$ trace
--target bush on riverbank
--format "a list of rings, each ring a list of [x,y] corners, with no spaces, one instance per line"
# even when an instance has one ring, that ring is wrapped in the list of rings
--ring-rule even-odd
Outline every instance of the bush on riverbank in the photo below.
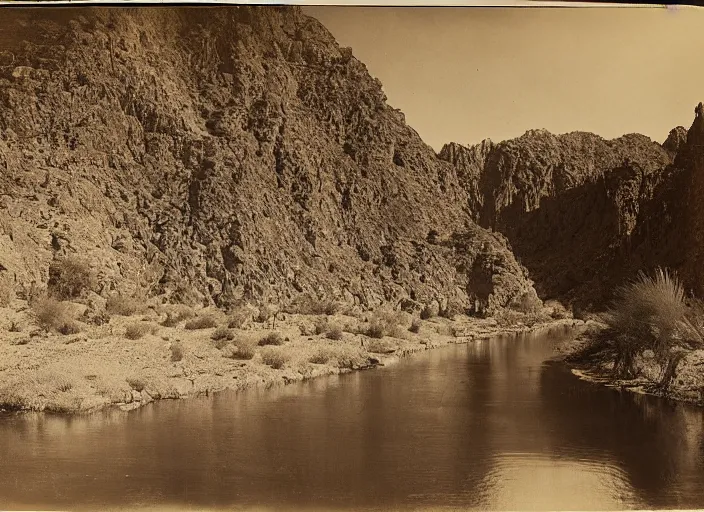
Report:
[[[637,377],[636,357],[647,350],[652,351],[661,369],[660,385],[666,387],[676,371],[677,362],[682,358],[681,350],[692,349],[701,345],[704,340],[704,329],[702,329],[703,308],[696,302],[691,306],[687,304],[687,298],[682,284],[676,276],[663,269],[657,269],[652,276],[642,274],[634,281],[620,288],[612,305],[602,318],[608,328],[593,339],[595,345],[588,350],[592,353],[611,354],[613,362],[613,371],[615,378],[630,379]]]

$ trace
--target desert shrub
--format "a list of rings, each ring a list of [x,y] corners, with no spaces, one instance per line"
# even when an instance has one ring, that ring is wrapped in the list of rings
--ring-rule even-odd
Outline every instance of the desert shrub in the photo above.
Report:
[[[398,337],[402,337],[402,331],[400,327],[404,320],[404,314],[399,311],[394,311],[386,309],[382,309],[374,312],[366,331],[367,336],[379,339],[385,336]]]
[[[316,335],[320,335],[325,333],[328,328],[328,323],[326,319],[319,318],[315,320],[314,325],[314,334]]]
[[[631,378],[636,375],[635,358],[637,354],[647,349],[652,350],[660,362],[666,366],[670,351],[682,338],[681,333],[690,334],[690,342],[699,343],[692,335],[691,321],[688,317],[688,308],[686,304],[684,290],[677,277],[662,269],[657,269],[653,276],[642,274],[634,281],[620,288],[612,305],[602,318],[614,333],[614,373],[621,378]]]
[[[342,329],[339,325],[335,324],[329,324],[326,331],[325,335],[327,339],[334,340],[341,340],[343,337],[343,333]]]
[[[251,312],[244,308],[238,308],[231,312],[229,316],[228,323],[228,328],[234,328],[239,329],[243,328],[246,324],[251,318]]]
[[[314,353],[314,354],[309,357],[308,362],[316,364],[327,364],[332,358],[333,360],[334,355],[331,350],[325,348],[321,348]]]
[[[183,346],[179,341],[170,344],[171,361],[176,362],[181,361],[183,357],[184,353]]]
[[[256,343],[250,340],[239,339],[234,342],[235,350],[231,356],[234,359],[249,360],[253,358],[256,352]]]
[[[184,328],[187,330],[196,330],[212,328],[217,326],[217,321],[214,316],[210,315],[204,315],[195,318],[186,322]]]
[[[158,328],[154,325],[149,323],[140,322],[128,325],[125,330],[125,336],[127,339],[134,340],[139,339],[143,337],[148,334],[156,334]]]
[[[298,325],[301,335],[306,336],[310,336],[316,334],[316,325],[315,325],[311,323],[305,322]]]
[[[421,310],[420,314],[420,318],[424,320],[425,320],[429,319],[433,317],[435,313],[434,309],[429,305],[427,305]]]
[[[0,307],[5,307],[9,306],[11,302],[15,297],[16,294],[13,280],[6,276],[0,276]]]
[[[298,297],[296,299],[287,309],[287,312],[311,315],[333,315],[341,311],[342,306],[339,302],[329,299],[319,299],[306,294]]]
[[[62,324],[56,329],[60,334],[64,335],[68,335],[77,334],[81,332],[81,324],[74,320],[73,321],[69,321]]]
[[[282,349],[274,347],[267,347],[262,350],[262,360],[265,364],[270,366],[275,369],[281,369],[286,363],[290,359],[289,355],[285,353]]]
[[[260,305],[258,313],[255,319],[257,323],[265,323],[274,318],[277,311],[273,305],[265,304],[261,306]]]
[[[141,309],[141,305],[135,297],[131,297],[119,295],[111,295],[107,300],[105,309],[110,315],[131,316]]]
[[[146,387],[146,384],[144,380],[138,377],[129,377],[125,380],[131,388],[136,391],[139,392],[143,391]]]
[[[410,328],[409,326],[409,331],[413,333],[419,333],[421,326],[422,322],[418,319],[414,319],[412,322]]]
[[[166,319],[163,320],[160,325],[164,327],[174,327],[178,325],[181,321],[187,320],[196,316],[195,312],[189,307],[184,305],[180,305],[176,306],[170,306],[170,309],[166,311]]]
[[[215,330],[211,336],[212,341],[229,340],[234,339],[234,333],[229,329],[225,327],[220,327]]]
[[[280,333],[276,332],[273,332],[260,339],[258,343],[259,346],[264,346],[271,345],[278,346],[283,345],[284,341]]]
[[[383,338],[386,334],[384,327],[381,323],[377,322],[371,322],[367,329],[366,335],[370,337],[379,339]]]
[[[64,334],[74,334],[80,332],[80,324],[75,320],[70,303],[62,302],[50,297],[44,297],[33,302],[32,308],[36,322],[39,326],[48,331],[52,330]]]
[[[159,324],[163,326],[164,327],[168,327],[168,328],[177,326],[180,321],[177,317],[177,316],[171,313],[167,313],[167,317]]]
[[[87,291],[95,287],[95,276],[89,264],[84,260],[75,256],[71,256],[64,259],[54,261],[49,268],[49,279],[47,286],[50,295],[60,299],[70,299],[77,298]]]
[[[110,319],[110,315],[105,310],[101,310],[97,311],[91,308],[87,308],[84,312],[82,316],[82,320],[83,322],[98,326],[103,325],[109,323]]]

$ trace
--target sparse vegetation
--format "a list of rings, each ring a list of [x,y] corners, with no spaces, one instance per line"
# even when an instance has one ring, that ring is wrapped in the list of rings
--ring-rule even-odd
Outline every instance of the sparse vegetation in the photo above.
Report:
[[[402,332],[401,325],[404,320],[402,312],[383,309],[374,312],[366,331],[367,336],[378,339],[385,337],[383,336],[402,337]]]
[[[139,339],[149,334],[155,334],[159,331],[156,326],[152,324],[143,322],[139,322],[128,325],[125,330],[125,336],[127,339],[134,340]]]
[[[309,315],[325,315],[329,316],[337,314],[342,309],[342,305],[338,302],[330,299],[319,299],[306,294],[298,297],[287,309],[288,312]]]
[[[217,326],[217,321],[214,316],[210,315],[203,315],[195,318],[186,322],[184,328],[187,330],[196,330],[212,328]]]
[[[290,358],[288,354],[281,349],[276,347],[266,347],[261,353],[264,364],[268,365],[275,369],[281,369],[288,362]]]
[[[183,360],[184,351],[181,342],[177,341],[170,344],[170,348],[171,356],[171,362],[177,362]]]
[[[141,309],[141,304],[133,297],[118,295],[112,295],[107,300],[105,310],[112,315],[129,316],[133,315]]]
[[[64,259],[54,261],[49,268],[49,280],[47,284],[47,288],[50,295],[56,298],[65,300],[78,298],[86,292],[95,287],[95,276],[88,262],[76,256],[71,256]]]
[[[434,316],[435,312],[433,308],[429,305],[427,305],[421,310],[420,315],[421,320],[426,320],[431,318]]]
[[[249,320],[251,320],[251,312],[244,308],[238,308],[231,312],[228,321],[228,327],[233,328],[240,329],[244,327]]]
[[[325,334],[326,338],[332,340],[341,340],[343,337],[343,333],[342,329],[339,325],[335,324],[330,324],[327,326],[327,330]]]
[[[234,342],[235,350],[231,356],[234,359],[247,360],[251,360],[256,353],[256,343],[250,340],[239,339]]]
[[[181,321],[187,320],[195,316],[195,312],[189,307],[184,305],[180,305],[179,307],[173,307],[172,305],[171,310],[166,312],[167,318],[160,323],[164,327],[174,327],[178,325]]]
[[[280,333],[276,332],[273,332],[260,339],[258,343],[259,346],[264,346],[271,345],[278,346],[283,345],[284,341]]]
[[[81,331],[80,325],[75,318],[70,304],[62,302],[50,297],[45,297],[35,301],[32,306],[33,311],[37,324],[44,329],[48,331],[54,331],[65,335],[70,334],[75,334]]]
[[[316,364],[326,364],[333,358],[333,354],[331,350],[327,348],[319,348],[314,354],[309,357],[308,362]]]
[[[212,341],[221,341],[225,340],[226,341],[234,339],[234,333],[229,329],[225,327],[220,327],[215,330],[211,336]],[[217,347],[220,348],[222,347]]]
[[[142,379],[138,377],[128,377],[126,380],[132,389],[138,392],[142,391],[146,388],[146,384],[143,379]]]
[[[409,331],[413,333],[419,333],[422,324],[421,320],[415,318],[412,322],[410,328],[409,326]]]

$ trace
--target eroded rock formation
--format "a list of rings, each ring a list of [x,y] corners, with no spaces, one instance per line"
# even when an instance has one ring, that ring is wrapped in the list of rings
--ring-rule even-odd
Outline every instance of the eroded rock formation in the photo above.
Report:
[[[503,306],[532,287],[524,269],[516,262],[502,237],[477,227],[468,216],[473,180],[439,158],[406,123],[403,114],[387,105],[381,85],[347,48],[341,48],[323,26],[294,7],[231,7],[227,8],[111,9],[3,9],[0,36],[0,263],[20,284],[45,283],[50,262],[71,253],[86,256],[99,273],[100,293],[146,287],[154,293],[187,294],[225,306],[241,297],[282,303],[303,292],[364,304],[438,302],[488,310]]]

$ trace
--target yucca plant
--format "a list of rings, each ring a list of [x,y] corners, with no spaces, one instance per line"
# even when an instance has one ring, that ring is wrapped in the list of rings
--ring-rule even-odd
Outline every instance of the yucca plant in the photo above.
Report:
[[[684,287],[677,277],[665,269],[658,268],[652,276],[641,273],[636,280],[622,287],[618,290],[616,299],[603,318],[614,332],[614,373],[621,378],[635,378],[635,355],[647,349],[652,350],[656,355],[663,371],[663,384],[667,373],[673,372],[671,348],[679,344],[696,342],[702,331],[697,329],[696,323],[689,319],[690,309],[687,305]]]

